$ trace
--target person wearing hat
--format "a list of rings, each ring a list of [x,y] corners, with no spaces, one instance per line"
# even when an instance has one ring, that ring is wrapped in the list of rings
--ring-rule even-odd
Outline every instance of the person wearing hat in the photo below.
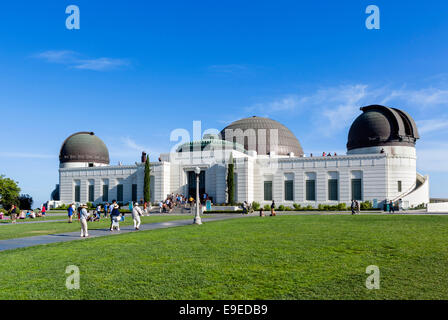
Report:
[[[81,231],[81,237],[88,237],[88,229],[87,220],[88,216],[87,207],[84,203],[83,205],[81,205],[80,215]]]
[[[134,227],[136,230],[140,230],[139,229],[141,222],[140,216],[143,216],[143,211],[139,206],[137,201],[133,207],[132,214],[134,223]]]
[[[119,207],[117,203],[116,202],[113,206],[113,208],[111,204],[111,206],[112,208],[110,216],[111,216],[111,222],[110,231],[113,231],[114,222],[117,226],[117,231],[120,231],[119,224],[119,217],[120,213],[119,211]]]

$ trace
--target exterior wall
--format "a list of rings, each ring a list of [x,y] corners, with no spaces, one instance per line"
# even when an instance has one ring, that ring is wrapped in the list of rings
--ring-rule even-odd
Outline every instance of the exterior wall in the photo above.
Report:
[[[151,168],[153,203],[165,199],[169,193],[187,194],[187,172],[198,166],[205,171],[205,182],[206,192],[214,199],[214,203],[225,203],[227,199],[226,189],[227,169],[225,162],[232,154],[234,158],[237,188],[236,202],[246,201],[251,202],[256,201],[264,205],[271,202],[264,200],[264,181],[272,181],[272,195],[277,205],[283,204],[291,207],[294,203],[316,207],[320,204],[335,205],[339,203],[350,203],[352,196],[352,178],[362,178],[362,201],[371,201],[381,206],[384,200],[397,200],[401,197],[413,205],[415,201],[421,201],[417,204],[429,202],[429,182],[416,193],[411,193],[415,189],[417,176],[415,151],[406,149],[402,155],[391,153],[352,154],[344,156],[322,157],[298,157],[258,156],[254,153],[248,154],[230,150],[216,153],[192,152],[181,154],[177,153],[161,155],[161,162],[152,163]],[[108,166],[65,168],[60,168],[60,200],[65,203],[74,202],[74,184],[81,183],[81,202],[88,202],[88,185],[94,183],[95,203],[102,202],[102,185],[107,181],[109,185],[109,202],[113,199],[117,199],[117,183],[123,183],[123,204],[132,200],[132,185],[137,183],[137,200],[143,199],[144,164],[129,166]],[[316,182],[316,201],[306,201],[306,177],[313,177]],[[328,182],[329,178],[338,180],[338,200],[329,200]],[[285,180],[293,180],[293,200],[285,200]],[[398,181],[402,181],[402,192],[398,192]]]
[[[257,177],[254,177],[254,184],[262,185],[256,189],[254,200],[263,204],[267,204],[270,202],[264,200],[263,187],[264,177],[272,176],[273,186],[273,200],[278,204],[282,204],[290,206],[294,203],[316,206],[320,204],[334,205],[342,202],[350,203],[351,199],[351,180],[354,172],[360,172],[362,176],[363,196],[363,201],[376,199],[378,203],[386,199],[386,178],[387,174],[386,169],[386,155],[382,154],[377,154],[373,155],[360,155],[329,157],[297,158],[279,158],[276,163],[265,160],[258,160],[256,167]],[[315,177],[316,185],[316,201],[306,201],[306,176]],[[338,177],[338,191],[339,201],[332,201],[328,200],[328,181],[330,177]],[[294,180],[293,191],[294,189],[293,201],[285,201],[285,183],[286,178]]]
[[[387,158],[388,184],[388,189],[387,198],[390,200],[396,200],[404,195],[408,193],[416,187],[417,176],[416,167],[416,160],[415,156],[391,156]],[[398,186],[398,181],[402,181],[402,191],[399,193]]]
[[[411,192],[403,197],[402,198],[402,205],[404,209],[415,207],[421,204],[427,204],[429,205],[430,198],[429,181],[429,176],[422,176],[418,175],[418,177],[422,182],[422,184]]]
[[[106,182],[109,186],[108,197],[107,201],[110,202],[117,199],[117,184],[123,183],[123,204],[132,200],[132,185],[137,183],[137,200],[143,199],[144,165],[138,165],[130,166],[111,166],[63,168],[59,169],[60,199],[61,202],[67,204],[75,202],[75,193],[74,186],[79,180],[80,186],[80,202],[84,203],[88,202],[88,191],[89,185],[93,183],[94,187],[94,203],[103,203],[103,186]],[[159,163],[155,163],[151,165],[152,175],[156,181],[155,185],[160,187],[156,187],[155,194],[161,194],[160,182],[163,181],[162,177],[163,171],[158,168],[162,167]],[[165,188],[169,187],[169,183]]]
[[[446,203],[429,203],[427,207],[427,212],[430,213],[448,213],[448,202],[444,202]]]

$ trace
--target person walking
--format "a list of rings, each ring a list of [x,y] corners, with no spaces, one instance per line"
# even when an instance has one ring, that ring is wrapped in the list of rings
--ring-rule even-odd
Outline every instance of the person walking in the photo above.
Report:
[[[80,217],[81,229],[81,237],[88,237],[88,228],[87,221],[88,217],[87,206],[83,204],[84,205],[81,205]]]
[[[45,217],[46,213],[46,207],[44,203],[42,206],[41,212],[43,217]]]
[[[357,214],[360,214],[360,204],[358,200],[354,201],[356,202],[356,210]]]
[[[96,215],[98,218],[99,219],[101,215],[101,206],[99,203],[96,209]]]
[[[394,204],[392,200],[391,200],[389,204],[389,213],[394,213],[395,211]]]
[[[11,209],[9,211],[11,217],[12,223],[16,223],[17,215],[17,210],[18,212],[16,205],[12,205]]]
[[[104,207],[104,217],[107,217],[108,215],[109,203],[106,203]]]
[[[356,205],[355,200],[352,199],[351,203],[351,207],[352,215],[356,214],[355,213]]]
[[[271,206],[271,212],[270,216],[276,216],[275,207],[275,203],[273,199]]]
[[[134,227],[136,230],[140,230],[139,229],[141,222],[140,216],[143,216],[143,211],[139,206],[137,202],[136,202],[133,208],[132,213],[134,225]]]
[[[111,204],[112,210],[110,215],[111,219],[110,231],[113,231],[114,224],[115,225],[117,226],[117,231],[120,231],[119,224],[119,215],[120,217],[119,207],[117,203],[114,203],[112,206]]]

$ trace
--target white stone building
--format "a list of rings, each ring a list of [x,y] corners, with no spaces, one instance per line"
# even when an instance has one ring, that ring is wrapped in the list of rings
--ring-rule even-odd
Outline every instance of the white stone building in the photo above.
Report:
[[[320,204],[334,205],[340,203],[350,204],[351,200],[370,201],[377,207],[381,207],[386,200],[396,201],[400,199],[404,208],[429,203],[429,177],[417,174],[415,142],[419,137],[414,120],[406,113],[400,110],[376,105],[360,108],[363,112],[354,122],[349,132],[346,155],[305,156],[298,140],[291,131],[276,121],[267,118],[253,117],[239,120],[226,127],[219,136],[209,136],[202,140],[181,145],[176,152],[161,154],[158,162],[151,163],[151,201],[155,202],[166,198],[168,194],[196,194],[194,167],[201,167],[200,182],[200,194],[206,193],[214,204],[227,203],[227,174],[229,160],[232,154],[234,164],[235,190],[235,202],[256,201],[262,204],[270,204],[273,199],[278,204],[291,206],[295,203],[305,206],[309,205],[316,207]],[[130,201],[140,201],[143,197],[144,162],[147,155],[142,155],[141,162],[134,165],[110,166],[107,146],[91,132],[79,132],[64,140],[60,154],[59,185],[59,200],[63,203],[82,202],[105,203],[114,199],[124,204]]]

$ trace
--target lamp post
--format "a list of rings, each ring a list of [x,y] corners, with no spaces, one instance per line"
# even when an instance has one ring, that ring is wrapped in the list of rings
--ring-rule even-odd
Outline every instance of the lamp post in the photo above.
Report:
[[[201,169],[198,167],[197,166],[194,170],[196,175],[196,213],[195,215],[194,222],[192,223],[196,224],[201,225],[202,223],[200,216],[199,209],[200,202],[199,191],[199,176],[200,178]]]

